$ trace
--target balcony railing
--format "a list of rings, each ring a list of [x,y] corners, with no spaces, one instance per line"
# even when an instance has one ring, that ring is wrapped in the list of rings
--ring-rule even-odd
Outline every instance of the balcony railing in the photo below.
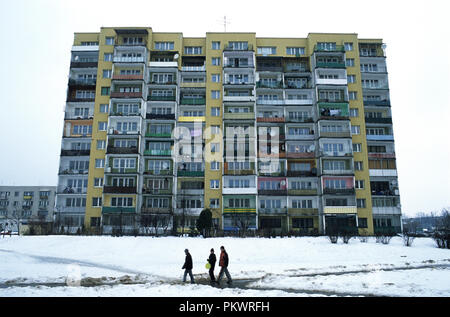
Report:
[[[147,99],[149,101],[176,101],[176,96],[161,96],[149,95]]]
[[[141,214],[172,214],[173,212],[172,208],[170,207],[165,207],[167,208],[161,207],[162,208],[148,207],[142,207],[141,210]]]
[[[181,71],[191,72],[195,72],[197,71],[202,72],[206,71],[206,66],[204,65],[202,66],[183,66],[181,67]]]
[[[138,148],[136,147],[121,147],[109,146],[108,145],[106,154],[138,154]]]
[[[118,56],[114,56],[113,58],[113,62],[116,63],[145,63],[146,57],[128,57]]]
[[[328,47],[327,46],[317,45],[317,43],[314,47],[314,51],[317,52],[345,52],[345,49],[343,45],[336,45]]]
[[[147,113],[146,115],[146,119],[166,120],[175,120],[175,114],[161,114]]]
[[[96,62],[71,62],[70,64],[70,68],[97,68],[98,66],[98,61],[94,61]]]
[[[366,135],[367,140],[372,141],[394,141],[394,136],[392,135]]]
[[[182,170],[178,170],[177,172],[177,176],[194,177],[202,177],[206,174],[205,173],[204,171],[194,171]]]
[[[145,150],[144,153],[144,155],[155,156],[171,156],[172,154],[172,150]]]
[[[310,196],[317,195],[317,188],[313,189],[288,189],[288,195],[291,196]]]
[[[316,67],[321,68],[346,68],[345,62],[317,62]]]
[[[110,98],[143,98],[143,96],[142,92],[111,92],[110,94]]]
[[[313,152],[287,152],[287,158],[311,158],[315,157],[315,153]]]
[[[290,177],[306,177],[317,176],[317,172],[316,170],[306,171],[296,171],[288,170],[287,172],[287,176]]]
[[[258,195],[262,195],[279,196],[286,196],[287,194],[287,189],[267,189],[258,189]]]
[[[276,117],[257,117],[257,122],[275,122],[273,123],[281,122],[285,122],[285,118],[281,116],[280,117],[274,116]]]
[[[125,213],[123,214],[135,213],[136,211],[135,207],[102,207],[102,214],[120,214]]]
[[[267,215],[287,215],[288,211],[288,209],[287,207],[284,207],[280,208],[258,208],[258,214]]]
[[[355,189],[353,188],[324,188],[323,190],[323,194],[340,195],[338,194],[347,195],[351,195],[355,193]]]
[[[206,103],[206,99],[204,98],[181,98],[181,100],[180,104],[183,105],[205,105]]]
[[[288,208],[288,214],[291,216],[318,216],[318,209],[316,208]]]
[[[95,86],[96,84],[96,79],[69,79],[69,85],[84,86]]]
[[[279,89],[283,88],[283,85],[281,81],[278,81],[270,84],[259,81],[257,82],[256,83],[256,88],[264,88],[275,89]]]
[[[228,120],[238,119],[245,120],[254,120],[255,114],[254,112],[242,113],[233,113],[225,112],[223,115],[223,119]]]
[[[391,117],[381,118],[373,118],[365,117],[365,122],[368,123],[375,123],[388,124],[392,124],[392,119]]]
[[[137,193],[137,189],[135,186],[131,187],[113,186],[107,186],[105,185],[103,189],[103,192],[106,193],[111,193],[130,194],[135,194]]]
[[[143,188],[142,191],[143,194],[160,195],[172,195],[172,184],[170,184],[170,188]]]
[[[112,77],[113,80],[142,80],[144,79],[144,75],[142,74],[114,74]]]
[[[61,150],[61,156],[89,156],[90,154],[90,150]]]
[[[364,106],[377,106],[386,107],[390,107],[390,105],[391,105],[389,100],[364,100],[363,102]]]

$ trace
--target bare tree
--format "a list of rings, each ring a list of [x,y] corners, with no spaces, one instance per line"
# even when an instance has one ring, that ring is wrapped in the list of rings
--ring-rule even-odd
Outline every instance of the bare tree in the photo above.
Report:
[[[439,248],[445,248],[450,249],[450,209],[448,208],[444,208],[441,213],[441,218],[437,221],[436,225],[436,229],[433,235],[433,238]]]
[[[416,233],[419,226],[418,222],[417,222],[413,220],[403,225],[403,232],[402,236],[403,240],[405,246],[412,246],[412,244],[416,236]]]

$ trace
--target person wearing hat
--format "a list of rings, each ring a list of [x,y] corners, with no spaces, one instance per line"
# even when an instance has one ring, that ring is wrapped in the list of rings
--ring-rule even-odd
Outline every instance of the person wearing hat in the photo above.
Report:
[[[187,274],[189,274],[191,281],[192,284],[194,284],[194,278],[192,273],[193,263],[192,258],[190,254],[188,249],[186,249],[184,250],[186,255],[185,262],[182,268],[182,269],[186,270],[184,271],[183,282],[187,282],[186,281]]]
[[[219,284],[222,277],[224,273],[226,274],[227,278],[227,283],[230,284],[232,283],[232,279],[227,269],[229,261],[228,255],[223,246],[220,247],[221,251],[219,265],[221,268],[217,282]]]
[[[217,283],[216,282],[214,274],[214,270],[216,261],[216,256],[213,248],[211,248],[210,253],[210,255],[208,259],[207,260],[210,265],[209,272],[210,277],[211,281],[211,284]]]

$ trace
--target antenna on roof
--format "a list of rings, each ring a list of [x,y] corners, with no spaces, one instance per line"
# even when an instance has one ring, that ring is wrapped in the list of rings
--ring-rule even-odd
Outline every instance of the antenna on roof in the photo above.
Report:
[[[222,21],[221,19],[220,22],[223,23],[224,31],[225,33],[226,31],[227,24],[229,24],[232,22],[227,21],[227,16],[224,16]]]

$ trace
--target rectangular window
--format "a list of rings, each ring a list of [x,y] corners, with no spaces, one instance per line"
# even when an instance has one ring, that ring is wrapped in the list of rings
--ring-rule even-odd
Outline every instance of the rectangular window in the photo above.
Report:
[[[193,47],[189,46],[191,47],[185,47],[184,50],[184,54],[202,54],[202,47],[192,46]]]
[[[356,180],[355,183],[355,188],[358,189],[364,189],[364,180]]]
[[[220,41],[212,41],[212,50],[220,50]]]
[[[356,100],[357,98],[357,92],[355,91],[349,91],[349,100]]]
[[[286,50],[286,55],[297,55],[295,56],[304,55],[305,53],[305,48],[303,47],[287,47]]]
[[[113,54],[111,53],[104,53],[104,61],[107,62],[108,62],[112,61],[113,57]]]
[[[349,43],[351,42],[347,43],[344,43],[344,47],[345,51],[352,51],[353,49],[353,43]]]
[[[212,107],[211,110],[211,116],[220,116],[220,108],[218,107]]]
[[[168,50],[174,50],[174,42],[155,42],[155,50],[167,51]]]
[[[220,187],[219,180],[210,180],[210,188],[213,189],[219,189]]]
[[[354,59],[352,58],[347,58],[345,62],[347,67],[354,67],[355,65]]]
[[[363,169],[363,161],[355,161],[354,164],[354,169],[358,171],[362,171]]]
[[[212,60],[212,65],[215,66],[220,66],[220,57],[213,57]]]
[[[107,122],[99,122],[98,125],[98,131],[106,131],[107,129]]]
[[[368,218],[359,218],[358,216],[358,227],[361,228],[368,228],[367,219]]]
[[[106,141],[104,140],[97,140],[96,143],[96,149],[100,150],[105,149],[106,143]]]
[[[347,82],[350,83],[355,83],[356,81],[356,76],[354,75],[347,75]]]
[[[107,104],[100,104],[99,111],[101,113],[108,113],[109,105]]]
[[[94,187],[102,187],[103,185],[103,178],[94,178]]]
[[[220,144],[218,143],[211,143],[211,153],[215,153],[220,151]]]
[[[360,143],[354,143],[353,146],[353,152],[361,152],[362,150],[362,144]]]
[[[352,117],[358,117],[359,115],[359,109],[357,108],[350,108],[349,116]]]
[[[211,98],[214,99],[220,99],[220,91],[218,90],[212,90],[211,93]]]
[[[220,81],[220,74],[212,74],[211,76],[211,80],[212,82],[219,83]]]
[[[366,199],[356,199],[357,204],[357,208],[366,208]]]
[[[114,45],[114,37],[106,37],[105,42],[106,45]]]
[[[98,168],[104,168],[104,161],[105,163],[104,159],[95,159],[95,167]]]
[[[103,78],[111,78],[112,72],[112,70],[108,70],[110,69],[106,70],[103,70]]]
[[[276,53],[276,47],[257,47],[257,54],[266,55],[275,55]]]
[[[108,96],[110,93],[110,87],[101,87],[101,95],[104,96]]]
[[[356,135],[360,134],[360,126],[358,125],[352,125],[351,127],[351,131],[352,135]]]
[[[218,208],[220,207],[220,203],[219,199],[210,199],[210,208]]]
[[[211,170],[219,170],[220,168],[220,163],[216,161],[212,161],[210,164]]]
[[[92,200],[92,207],[101,207],[102,205],[102,198],[100,197],[93,197]]]

